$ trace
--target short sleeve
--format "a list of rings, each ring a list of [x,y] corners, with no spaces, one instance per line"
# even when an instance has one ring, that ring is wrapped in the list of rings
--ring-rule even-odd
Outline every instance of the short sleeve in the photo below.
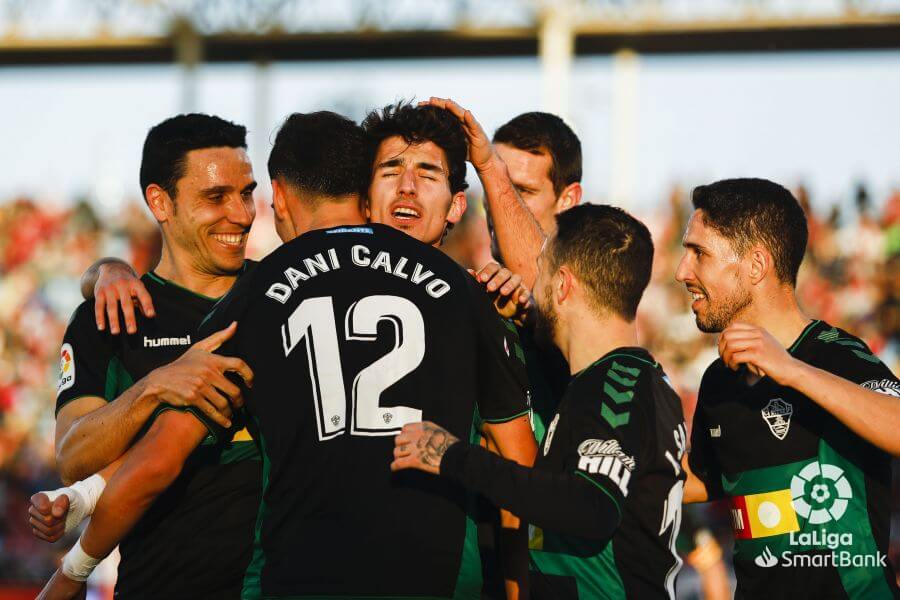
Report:
[[[567,452],[565,467],[588,480],[611,496],[621,511],[633,480],[647,459],[645,449],[650,444],[653,431],[650,426],[651,418],[646,412],[654,399],[633,398],[638,394],[652,394],[636,381],[640,376],[639,369],[619,364],[622,369],[614,371],[612,367],[603,371],[612,374],[600,382],[594,378],[588,386],[583,383],[571,387],[568,402],[571,435]]]
[[[516,328],[512,323],[499,317],[488,297],[473,278],[467,276],[467,288],[473,305],[478,348],[478,384],[479,394],[477,402],[481,419],[488,423],[501,423],[529,414],[530,410],[530,394],[524,354]]]
[[[93,308],[93,301],[88,301],[81,304],[74,313],[65,332],[60,352],[59,375],[57,387],[56,414],[71,401],[87,396],[104,398],[108,401],[114,399],[108,397],[106,388],[107,374],[114,355],[109,333],[97,331]]]
[[[711,498],[721,496],[721,470],[713,450],[711,437],[713,433],[706,412],[706,403],[705,399],[709,393],[709,378],[718,368],[715,362],[705,373],[701,382],[698,393],[698,399],[691,428],[690,443],[690,450],[688,456],[688,464],[693,474],[705,484]]]
[[[703,407],[702,398],[698,402],[691,429],[690,444],[690,451],[688,455],[688,463],[691,470],[706,486],[712,497],[720,495],[717,491],[721,486],[721,471],[716,460],[712,447],[710,430]]]

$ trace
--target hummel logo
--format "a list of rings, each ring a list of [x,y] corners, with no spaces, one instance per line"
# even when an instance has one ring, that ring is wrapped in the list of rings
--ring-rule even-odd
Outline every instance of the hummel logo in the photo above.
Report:
[[[722,434],[721,424],[717,426],[709,429],[709,433],[711,438],[721,438]]]
[[[192,345],[190,334],[184,337],[171,337],[149,338],[146,336],[143,337],[143,346],[146,348],[151,347],[186,346]]]

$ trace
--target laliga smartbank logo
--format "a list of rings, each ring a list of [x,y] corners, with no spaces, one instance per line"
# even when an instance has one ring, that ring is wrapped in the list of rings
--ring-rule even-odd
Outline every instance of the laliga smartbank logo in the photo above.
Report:
[[[848,532],[836,533],[823,530],[806,533],[789,533],[789,546],[797,550],[784,550],[779,556],[772,552],[767,545],[753,561],[759,567],[767,568],[776,566],[789,567],[825,568],[840,567],[887,567],[887,556],[879,550],[872,554],[860,554],[854,547],[853,534]],[[830,551],[813,554],[805,553],[811,548]]]
[[[886,556],[879,551],[874,554],[860,554],[854,550],[853,534],[848,532],[829,532],[824,528],[810,532],[800,532],[796,517],[802,518],[810,525],[821,525],[842,519],[853,496],[851,487],[842,469],[834,465],[813,461],[805,466],[792,479],[790,489],[790,507],[796,514],[792,525],[779,533],[789,533],[788,543],[794,550],[785,550],[778,557],[767,545],[753,561],[757,566],[767,568],[779,565],[786,567],[874,567],[887,565]],[[804,553],[810,549],[832,551],[813,554]],[[760,505],[760,517],[764,513]]]

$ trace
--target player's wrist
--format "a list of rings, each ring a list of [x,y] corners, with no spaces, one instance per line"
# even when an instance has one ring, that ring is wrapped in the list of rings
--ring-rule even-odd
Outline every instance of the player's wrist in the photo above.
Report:
[[[65,556],[61,568],[61,572],[68,578],[74,581],[83,582],[87,579],[99,563],[101,559],[90,556],[83,550],[80,538]]]
[[[807,365],[804,362],[790,356],[784,367],[783,374],[779,383],[783,385],[794,389],[798,389],[804,379]]]
[[[477,173],[482,176],[502,175],[506,169],[506,165],[495,151],[491,150],[490,156],[485,157],[484,159],[473,165]]]
[[[449,445],[441,458],[438,468],[440,476],[449,478],[457,481],[461,472],[469,444],[457,439]]]

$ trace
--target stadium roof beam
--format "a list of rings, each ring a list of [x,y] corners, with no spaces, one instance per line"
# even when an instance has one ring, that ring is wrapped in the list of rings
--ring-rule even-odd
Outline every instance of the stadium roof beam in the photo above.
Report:
[[[574,24],[576,55],[610,54],[626,48],[642,54],[871,49],[900,49],[900,15],[879,15],[850,18],[758,18],[747,20],[709,20],[684,22],[667,20],[591,20]],[[501,29],[460,27],[452,30],[325,33],[212,34],[200,36],[204,62],[235,62],[267,60],[302,61],[314,60],[524,56],[538,56],[540,30],[536,27]],[[0,65],[50,65],[138,63],[176,63],[177,34],[158,37],[112,37],[34,39],[14,36],[0,37]]]

